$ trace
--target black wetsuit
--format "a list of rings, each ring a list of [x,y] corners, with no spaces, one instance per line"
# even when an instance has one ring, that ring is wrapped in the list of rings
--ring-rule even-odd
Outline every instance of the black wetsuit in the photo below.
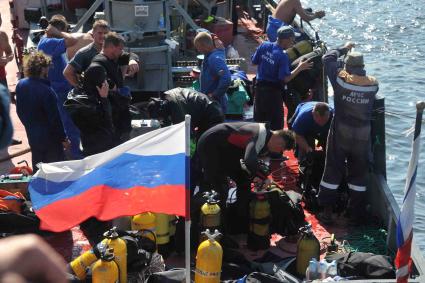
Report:
[[[93,58],[92,64],[100,65],[104,67],[107,75],[107,78],[110,88],[116,87],[118,91],[110,91],[108,97],[111,103],[113,122],[115,129],[116,138],[119,143],[127,141],[131,130],[131,117],[129,109],[131,98],[119,94],[119,89],[124,86],[122,73],[120,67],[128,65],[129,59],[129,54],[127,53],[123,54],[120,58],[125,58],[116,61],[108,58],[104,54],[100,53]]]
[[[227,182],[226,177],[232,178],[238,185],[237,197],[240,199],[239,194],[247,194],[249,191],[250,178],[259,173],[257,161],[259,156],[267,153],[267,144],[271,136],[271,132],[268,125],[261,123],[239,122],[233,123],[225,123],[214,126],[205,132],[199,139],[197,148],[204,173],[205,179],[212,189],[216,190],[223,195],[227,194],[226,188]],[[243,159],[244,166],[240,166]]]
[[[191,127],[193,131],[197,127],[196,137],[200,137],[206,130],[217,124],[224,122],[224,115],[218,102],[212,101],[204,94],[188,88],[175,88],[165,92],[166,108],[166,114],[170,119],[173,124],[183,122],[187,113],[191,116]]]

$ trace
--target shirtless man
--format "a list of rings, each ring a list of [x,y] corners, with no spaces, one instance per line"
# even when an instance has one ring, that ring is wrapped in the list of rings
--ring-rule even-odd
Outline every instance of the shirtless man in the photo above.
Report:
[[[270,42],[276,41],[277,37],[277,31],[281,26],[286,25],[291,25],[297,13],[301,19],[308,22],[317,18],[321,18],[325,16],[325,12],[321,10],[313,13],[305,10],[302,6],[300,0],[281,0],[276,8],[272,14],[268,19],[267,34]]]
[[[0,31],[0,84],[3,84],[7,89],[8,87],[6,77],[6,72],[5,67],[9,62],[13,60],[14,57],[11,46],[10,46],[8,37],[5,31]],[[0,15],[0,28],[2,23],[1,14]]]

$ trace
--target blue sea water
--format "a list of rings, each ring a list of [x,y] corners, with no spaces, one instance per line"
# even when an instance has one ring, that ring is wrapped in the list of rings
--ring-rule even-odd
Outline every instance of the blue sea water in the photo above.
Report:
[[[415,103],[419,100],[425,100],[425,1],[411,0],[310,0],[302,1],[304,7],[310,7],[314,10],[325,10],[326,15],[323,19],[312,21],[312,25],[331,48],[343,44],[347,41],[354,41],[357,45],[355,50],[363,52],[365,56],[366,69],[369,74],[378,78],[380,85],[380,94],[386,97],[386,110],[397,115],[386,114],[386,155],[388,184],[400,206],[402,200],[406,174],[412,148],[411,146],[413,135],[407,136],[403,133],[414,124],[416,113]],[[417,176],[417,188],[415,210],[416,215],[414,225],[415,239],[425,255],[425,124],[422,128],[422,138],[419,164]]]

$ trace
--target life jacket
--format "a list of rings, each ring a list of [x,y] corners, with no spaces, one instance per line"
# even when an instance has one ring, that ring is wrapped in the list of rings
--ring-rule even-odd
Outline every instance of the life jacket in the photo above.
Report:
[[[17,192],[13,193],[5,190],[0,189],[0,211],[8,212],[12,212],[20,214],[22,210],[22,205],[25,200],[24,196],[19,192]]]

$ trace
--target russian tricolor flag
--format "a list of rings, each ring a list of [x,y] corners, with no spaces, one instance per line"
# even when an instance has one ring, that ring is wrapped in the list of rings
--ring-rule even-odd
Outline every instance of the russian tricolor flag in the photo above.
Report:
[[[126,215],[133,215],[147,211],[185,216],[187,191],[185,186],[187,175],[185,122],[153,131],[133,139],[108,151],[80,160],[41,164],[39,170],[33,177],[29,185],[29,189],[34,210],[41,221],[41,229],[58,232],[67,230],[77,225],[90,217],[95,217],[101,220],[107,220]]]
[[[418,164],[421,140],[421,130],[423,111],[425,107],[425,102],[418,102],[416,106],[417,110],[412,150],[411,158],[409,164],[404,192],[404,197],[397,224],[397,229],[396,233],[397,245],[398,248],[395,260],[397,283],[407,283],[411,269],[412,260],[411,259],[411,249],[413,238],[414,206],[415,206],[416,190],[416,178],[418,171]]]

